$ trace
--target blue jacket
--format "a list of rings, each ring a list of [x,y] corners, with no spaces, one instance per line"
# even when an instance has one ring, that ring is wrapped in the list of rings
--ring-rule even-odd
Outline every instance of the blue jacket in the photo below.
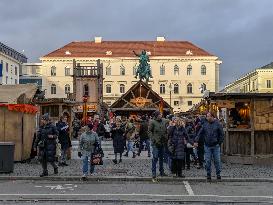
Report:
[[[204,138],[204,144],[209,147],[211,147],[222,144],[224,139],[224,134],[222,126],[217,119],[212,122],[211,123],[206,120],[202,125],[202,126],[198,133],[196,139],[195,137],[195,142],[198,142],[200,137],[203,136]]]
[[[184,159],[185,147],[185,141],[188,140],[188,137],[186,129],[183,127],[170,126],[168,131],[169,133],[168,148],[172,158],[175,159]]]

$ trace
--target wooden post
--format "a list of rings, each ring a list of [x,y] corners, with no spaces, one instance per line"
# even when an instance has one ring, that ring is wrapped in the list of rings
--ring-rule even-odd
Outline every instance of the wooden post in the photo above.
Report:
[[[255,100],[256,99],[252,98],[250,104],[250,117],[251,133],[251,156],[254,156],[255,154],[255,134],[254,119],[254,114],[255,104]]]
[[[229,137],[229,110],[230,109],[226,108],[226,117],[225,115],[226,119],[226,124],[225,139],[226,137],[225,141],[226,143],[225,150],[226,154],[228,155],[230,154],[230,150]]]

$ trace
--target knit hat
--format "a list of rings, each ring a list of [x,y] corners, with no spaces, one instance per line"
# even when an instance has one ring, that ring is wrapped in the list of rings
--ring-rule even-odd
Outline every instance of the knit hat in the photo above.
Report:
[[[49,115],[50,114],[46,113],[45,114],[41,116],[41,118],[42,120],[49,121]]]

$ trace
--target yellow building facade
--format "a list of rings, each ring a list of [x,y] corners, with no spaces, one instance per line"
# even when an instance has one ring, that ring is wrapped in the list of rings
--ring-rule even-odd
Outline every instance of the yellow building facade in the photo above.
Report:
[[[73,92],[73,59],[82,66],[95,65],[98,58],[103,64],[103,72],[104,76],[103,87],[103,101],[109,105],[114,103],[118,99],[138,81],[135,77],[136,69],[140,59],[132,53],[135,51],[139,54],[142,50],[146,50],[149,55],[153,78],[150,79],[149,86],[174,108],[174,112],[186,111],[201,100],[203,95],[201,89],[205,90],[209,90],[213,92],[219,90],[219,69],[221,62],[218,57],[211,54],[189,42],[183,41],[167,41],[163,38],[158,37],[156,41],[104,41],[100,38],[95,38],[95,41],[83,42],[73,42],[42,57],[41,58],[42,63],[43,89],[46,89],[46,98],[65,98],[67,94]]]
[[[258,93],[262,93],[273,92],[273,62],[269,64],[255,69],[255,70],[248,73],[242,77],[235,81],[227,85],[222,91],[222,92],[235,93],[247,93],[251,92]]]

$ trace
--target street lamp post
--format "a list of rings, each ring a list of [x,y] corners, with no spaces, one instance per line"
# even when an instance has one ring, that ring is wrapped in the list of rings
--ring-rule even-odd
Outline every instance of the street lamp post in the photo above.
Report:
[[[88,96],[84,95],[83,98],[84,105],[83,106],[83,117],[84,125],[88,124],[87,123],[87,104]]]
[[[172,100],[171,102],[172,92],[172,85],[171,82],[169,86],[170,94],[170,106],[172,106],[172,102],[171,104]]]

